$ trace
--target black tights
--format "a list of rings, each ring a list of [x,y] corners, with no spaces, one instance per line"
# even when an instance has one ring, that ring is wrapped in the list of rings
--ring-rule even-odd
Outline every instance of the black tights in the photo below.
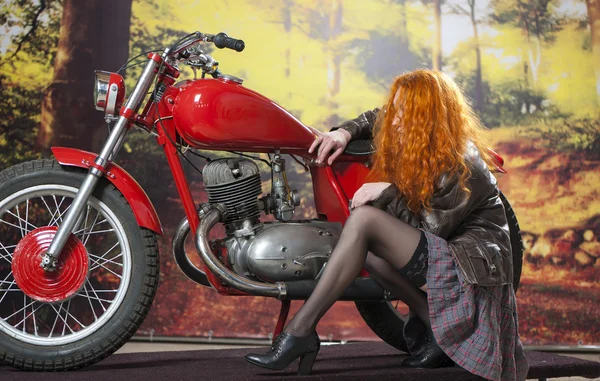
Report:
[[[353,210],[344,227],[339,240],[314,291],[283,331],[296,336],[305,336],[312,332],[320,319],[358,275],[364,266],[377,283],[407,304],[429,328],[429,315],[426,294],[412,283],[399,272],[410,260],[418,245],[422,232],[379,209],[369,206],[362,206]]]

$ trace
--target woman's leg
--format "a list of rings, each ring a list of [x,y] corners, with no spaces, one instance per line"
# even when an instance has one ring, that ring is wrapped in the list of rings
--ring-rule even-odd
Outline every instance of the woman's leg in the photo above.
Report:
[[[388,262],[370,252],[366,260],[365,267],[375,281],[384,288],[409,306],[412,312],[420,318],[427,328],[430,328],[429,312],[426,293],[417,287]]]
[[[401,269],[408,263],[418,245],[422,232],[381,210],[368,206],[361,206],[353,211],[346,223],[339,240],[314,291],[287,326],[284,331],[295,336],[305,336],[312,332],[320,319],[359,274],[365,263],[369,251],[384,260],[396,269]],[[401,286],[394,290],[389,290],[395,294],[400,292]],[[419,298],[411,294],[415,301]]]

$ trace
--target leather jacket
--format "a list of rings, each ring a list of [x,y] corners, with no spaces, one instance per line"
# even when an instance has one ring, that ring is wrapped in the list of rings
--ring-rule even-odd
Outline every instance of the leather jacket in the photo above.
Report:
[[[457,176],[452,177],[443,175],[438,181],[431,202],[431,211],[414,214],[407,207],[406,200],[398,191],[394,184],[385,189],[372,205],[382,209],[413,226],[436,235],[446,240],[467,283],[488,286],[511,284],[513,280],[513,265],[508,224],[503,205],[499,195],[496,178],[492,175],[474,144],[469,144],[465,157],[472,173],[466,185],[472,191],[470,196],[460,187]],[[353,140],[370,139],[372,129],[377,115],[378,109],[363,113],[358,117],[332,129],[343,128],[351,134]]]

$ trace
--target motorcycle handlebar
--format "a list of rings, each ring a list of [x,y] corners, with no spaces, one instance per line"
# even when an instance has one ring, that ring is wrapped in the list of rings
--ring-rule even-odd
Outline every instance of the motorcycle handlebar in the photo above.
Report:
[[[245,44],[243,40],[236,39],[234,38],[228,37],[225,33],[221,32],[214,36],[213,42],[218,49],[227,48],[240,52],[243,51],[245,47]]]

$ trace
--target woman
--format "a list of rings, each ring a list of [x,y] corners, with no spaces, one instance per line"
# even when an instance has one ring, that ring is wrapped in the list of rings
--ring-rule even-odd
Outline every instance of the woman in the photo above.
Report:
[[[270,351],[265,354],[250,354],[245,357],[251,363],[271,369],[282,369],[300,357],[299,374],[308,374],[319,349],[319,340],[315,330],[319,320],[364,267],[378,283],[410,307],[411,317],[405,328],[411,356],[403,361],[403,366],[432,368],[456,364],[477,375],[492,380],[525,380],[528,368],[519,338],[515,295],[512,286],[512,261],[507,221],[494,176],[488,170],[490,160],[481,137],[482,127],[455,83],[443,73],[426,70],[418,70],[395,78],[383,111],[374,110],[363,114],[326,134],[320,134],[308,151],[317,150],[318,161],[330,164],[341,154],[350,140],[373,138],[376,151],[368,180],[356,193],[352,201],[353,210],[345,225],[339,240],[313,293],[275,341]],[[420,338],[409,337],[416,332],[423,332]],[[421,286],[427,286],[427,293],[420,290]]]

